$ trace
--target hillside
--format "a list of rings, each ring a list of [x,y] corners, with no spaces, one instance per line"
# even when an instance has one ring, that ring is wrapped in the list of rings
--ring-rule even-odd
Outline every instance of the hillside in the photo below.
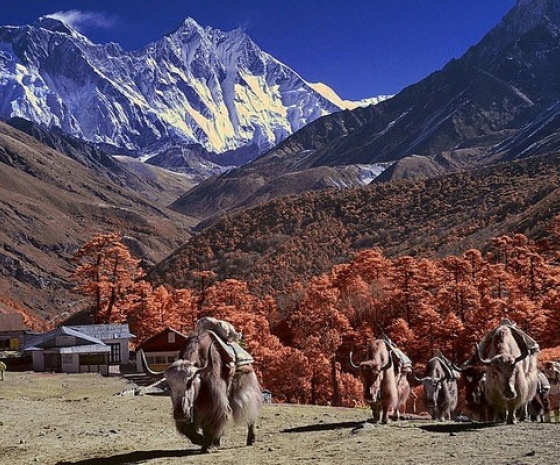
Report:
[[[152,280],[180,287],[192,285],[194,271],[210,270],[216,272],[218,279],[234,278],[248,281],[260,291],[280,292],[294,282],[304,282],[312,276],[328,270],[336,263],[347,261],[354,251],[381,246],[387,256],[405,255],[438,256],[461,253],[470,248],[484,248],[492,237],[518,232],[536,238],[544,236],[547,224],[554,215],[560,214],[560,154],[555,153],[485,168],[477,171],[462,172],[431,179],[393,181],[350,190],[332,190],[273,200],[267,204],[226,217],[201,232],[151,271]]]
[[[397,165],[383,173],[381,180],[438,176],[446,173],[559,150],[558,123],[560,80],[560,8],[556,0],[522,0],[480,41],[459,58],[450,61],[442,69],[407,87],[393,97],[376,105],[325,116],[308,125],[260,158],[242,167],[198,185],[173,204],[173,208],[187,214],[208,217],[252,206],[285,194],[288,189],[278,189],[277,185],[289,186],[291,195],[326,187],[337,187],[342,167],[373,166],[383,163]],[[359,175],[343,183],[350,187],[357,187],[364,183]],[[330,175],[325,177],[319,167],[330,167]],[[285,180],[296,179],[289,184]]]
[[[168,199],[167,195],[161,195],[162,185],[148,180],[141,183],[139,177],[119,164],[120,176],[108,168],[103,169],[82,152],[82,161],[77,155],[74,159],[53,149],[11,126],[0,123],[0,216],[3,220],[0,235],[0,290],[5,297],[28,309],[32,314],[47,319],[80,309],[80,303],[70,292],[69,274],[73,269],[70,260],[74,252],[95,234],[100,232],[119,231],[124,235],[131,250],[147,264],[158,262],[189,237],[189,229],[195,221],[165,208],[164,204]],[[142,185],[142,192],[138,193],[127,186],[127,180],[139,190]]]

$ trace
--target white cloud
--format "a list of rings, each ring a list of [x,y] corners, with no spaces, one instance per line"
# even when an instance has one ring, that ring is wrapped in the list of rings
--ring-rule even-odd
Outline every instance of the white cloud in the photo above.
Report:
[[[93,27],[96,28],[110,28],[116,23],[116,19],[112,16],[103,13],[75,10],[69,10],[65,11],[60,11],[47,15],[48,17],[59,20],[71,27],[81,32],[84,29]]]

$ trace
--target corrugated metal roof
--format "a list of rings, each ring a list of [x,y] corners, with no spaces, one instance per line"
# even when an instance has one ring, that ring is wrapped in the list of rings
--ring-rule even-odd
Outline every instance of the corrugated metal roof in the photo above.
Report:
[[[17,331],[23,331],[28,329],[24,323],[23,315],[16,313],[0,314],[0,332]]]
[[[103,353],[107,352],[107,353],[111,351],[110,347],[105,345],[101,346],[102,345],[80,345],[82,346],[63,347],[57,348],[59,353],[63,354],[78,353]]]
[[[93,325],[72,325],[70,327],[80,332],[97,338],[103,340],[127,338],[136,337],[130,332],[128,324],[97,324]]]
[[[47,354],[60,354],[83,353],[109,353],[111,349],[106,345],[101,345],[94,344],[90,345],[73,346],[61,347],[54,347],[46,349],[39,347],[31,347],[33,346],[26,347],[26,351],[41,351]]]
[[[75,337],[79,341],[83,341],[83,342],[71,347],[77,347],[80,345],[94,345],[107,346],[102,340],[81,332],[69,327],[62,326],[60,327],[38,336],[30,341],[24,350],[28,351],[33,350],[43,350],[45,349],[44,345],[53,339],[57,338],[57,337],[66,335]]]

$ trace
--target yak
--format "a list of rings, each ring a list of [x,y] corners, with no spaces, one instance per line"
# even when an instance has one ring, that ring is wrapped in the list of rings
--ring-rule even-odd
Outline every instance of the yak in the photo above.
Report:
[[[549,395],[550,409],[551,413],[549,417],[552,422],[552,412],[556,422],[560,422],[560,361],[546,361],[544,368],[544,372],[548,378],[550,385]]]
[[[219,448],[223,436],[232,419],[236,424],[245,423],[248,429],[246,444],[251,446],[255,441],[255,424],[262,406],[262,391],[251,363],[235,364],[235,357],[224,342],[214,332],[206,330],[201,332],[195,331],[188,336],[179,359],[162,372],[170,388],[173,416],[177,430],[194,444],[201,446],[204,453]],[[145,370],[154,375],[160,374],[149,369],[145,363]]]
[[[549,380],[544,372],[538,372],[538,379],[536,393],[535,395],[528,404],[528,413],[531,420],[543,422],[548,418],[550,418],[550,400],[549,393],[551,386]]]
[[[406,404],[407,399],[410,393],[410,387],[406,378],[402,373],[399,366],[395,366],[392,347],[383,339],[376,339],[368,347],[367,359],[356,365],[352,358],[352,352],[350,352],[350,363],[352,367],[359,370],[360,375],[363,386],[363,399],[371,408],[373,420],[385,424],[387,421],[389,412],[393,412],[395,417],[399,419],[399,406]]]
[[[516,420],[515,415],[517,410],[521,419],[527,419],[527,403],[535,396],[537,387],[537,362],[539,347],[537,343],[508,320],[503,320],[497,328],[487,333],[480,344],[476,344],[476,351],[481,362],[486,368],[485,397],[499,418],[505,417],[508,424],[513,424]]]
[[[425,394],[426,405],[430,414],[434,420],[450,420],[458,402],[458,389],[457,382],[458,374],[443,357],[435,356],[430,359],[426,365],[425,376],[421,379],[412,374],[415,380],[423,385]]]

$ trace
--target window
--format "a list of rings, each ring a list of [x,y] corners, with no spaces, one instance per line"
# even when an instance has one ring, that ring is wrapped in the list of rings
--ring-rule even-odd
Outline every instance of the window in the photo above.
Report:
[[[168,334],[168,343],[172,344],[175,343],[175,333],[171,331]]]
[[[106,363],[105,356],[104,354],[83,354],[81,355],[80,356],[80,365],[84,366],[89,365],[103,365]]]
[[[119,343],[114,343],[116,344],[109,344],[110,349],[111,349],[110,353],[109,362],[111,364],[117,364],[121,362],[121,347]]]

